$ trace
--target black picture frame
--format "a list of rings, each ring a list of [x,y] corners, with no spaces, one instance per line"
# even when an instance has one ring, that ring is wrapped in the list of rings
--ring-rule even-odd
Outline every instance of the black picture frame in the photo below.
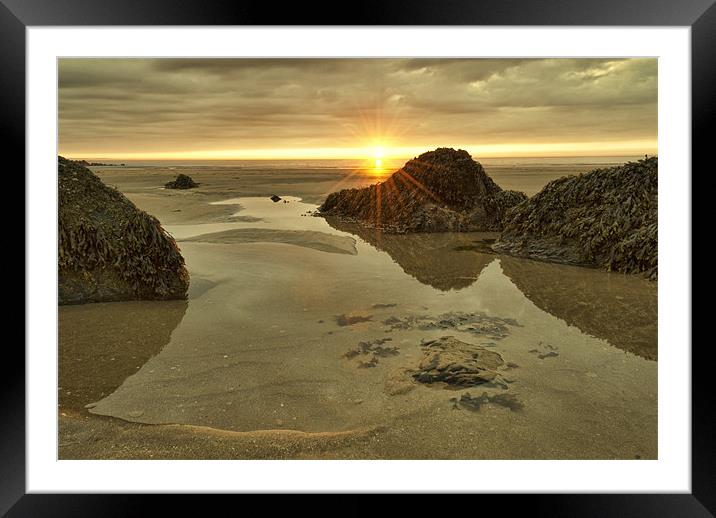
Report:
[[[361,0],[341,6],[336,3],[292,3],[278,7],[271,3],[252,0],[224,1],[126,0],[0,0],[0,114],[0,122],[6,147],[19,161],[12,174],[24,169],[25,119],[25,30],[32,26],[134,25],[312,25],[448,25],[691,26],[692,114],[692,170],[704,166],[712,146],[708,129],[716,114],[716,8],[713,0],[454,0],[447,2],[420,0]],[[706,385],[712,365],[707,359],[711,341],[695,342],[692,350],[692,493],[686,494],[598,495],[542,495],[480,496],[480,513],[497,504],[504,510],[504,499],[529,505],[531,515],[568,516],[713,516],[716,511],[716,462],[713,445],[715,419],[713,389]],[[139,495],[25,495],[25,356],[15,342],[6,341],[5,353],[12,355],[2,376],[0,454],[0,514],[11,516],[122,516],[139,514],[143,507],[139,500],[148,497]],[[192,510],[185,498],[175,498],[172,504],[182,506],[184,512]],[[686,352],[690,344],[681,344]]]

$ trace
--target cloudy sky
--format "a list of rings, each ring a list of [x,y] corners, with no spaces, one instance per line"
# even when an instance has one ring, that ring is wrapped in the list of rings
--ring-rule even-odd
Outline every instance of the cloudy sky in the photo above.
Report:
[[[390,157],[409,157],[438,146],[460,147],[480,156],[636,155],[657,152],[657,59],[65,59],[59,60],[59,153],[72,158],[156,158],[359,158],[375,153]]]

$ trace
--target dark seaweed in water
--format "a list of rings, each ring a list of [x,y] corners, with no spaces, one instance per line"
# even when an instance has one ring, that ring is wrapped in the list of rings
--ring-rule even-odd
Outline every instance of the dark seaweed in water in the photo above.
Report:
[[[658,162],[657,156],[635,161],[622,166],[595,170],[576,176],[568,176],[551,182],[535,196],[507,211],[502,234],[494,249],[498,252],[548,261],[597,267],[624,273],[643,273],[651,279],[657,279],[658,242],[657,212]]]
[[[358,364],[358,368],[372,368],[377,366],[378,362],[377,356],[373,356],[370,360],[366,361],[359,361]]]
[[[336,321],[339,326],[347,326],[355,324],[372,320],[372,315],[363,316],[359,315],[348,315],[343,314],[335,316]]]
[[[375,367],[378,363],[378,357],[383,358],[398,355],[399,351],[398,347],[392,346],[382,346],[386,343],[393,340],[390,338],[382,338],[369,341],[363,341],[358,343],[358,347],[347,351],[343,356],[349,359],[355,358],[359,356],[372,356],[369,361],[358,360],[358,368],[364,368]]]
[[[510,318],[493,317],[481,312],[468,313],[462,312],[451,312],[435,316],[425,315],[408,315],[402,319],[392,316],[381,323],[390,326],[390,330],[418,328],[425,331],[439,329],[448,330],[452,329],[469,333],[480,336],[485,336],[491,339],[499,340],[506,337],[509,333],[509,326],[517,326],[521,325],[515,320]]]
[[[541,354],[536,355],[539,359],[543,359],[551,357],[556,357],[560,355],[556,352],[550,351],[549,352]]]
[[[507,408],[513,411],[519,411],[523,409],[524,405],[515,395],[502,393],[489,396],[487,392],[483,392],[481,396],[472,397],[469,392],[462,395],[460,399],[452,398],[450,400],[453,404],[453,409],[464,408],[471,411],[479,411],[483,405],[490,403],[496,404]]]
[[[139,209],[118,191],[106,186],[89,169],[58,156],[59,225],[58,262],[60,304],[135,299],[181,299],[186,297],[189,281],[183,258],[174,240],[161,226],[157,219]]]

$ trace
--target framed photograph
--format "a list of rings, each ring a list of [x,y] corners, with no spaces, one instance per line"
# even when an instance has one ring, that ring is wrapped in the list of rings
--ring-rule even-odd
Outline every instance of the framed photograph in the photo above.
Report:
[[[693,165],[705,157],[707,127],[713,116],[715,9],[708,0],[683,3],[628,1],[612,6],[575,2],[452,3],[449,8],[421,1],[407,11],[399,2],[361,3],[350,25],[318,15],[320,6],[275,12],[251,2],[239,6],[64,2],[2,0],[3,111],[9,130],[6,140],[25,168],[26,216],[26,336],[23,374],[11,373],[6,384],[0,511],[12,516],[72,513],[86,505],[112,513],[131,512],[136,498],[86,497],[82,493],[524,493],[552,516],[600,515],[629,509],[635,515],[709,516],[714,510],[713,418],[703,350],[691,345],[691,203]]]

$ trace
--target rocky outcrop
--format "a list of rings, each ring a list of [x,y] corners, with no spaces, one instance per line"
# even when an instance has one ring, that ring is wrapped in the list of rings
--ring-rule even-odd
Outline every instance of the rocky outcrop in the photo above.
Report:
[[[385,181],[361,189],[346,189],[329,195],[319,209],[319,215],[336,217],[388,232],[401,233],[407,232],[484,231],[501,230],[502,219],[507,209],[526,199],[525,194],[512,191],[503,191],[485,172],[481,165],[472,159],[466,151],[447,148],[439,148],[409,161]]]
[[[183,174],[179,174],[175,180],[165,184],[165,188],[170,189],[188,189],[198,187],[199,184],[195,183],[191,177]]]
[[[59,304],[142,299],[153,300],[186,298],[189,281],[183,258],[174,240],[161,226],[157,219],[140,210],[121,193],[104,185],[98,177],[85,167],[59,156],[58,160],[59,220],[59,256],[58,260]]]
[[[75,160],[71,162],[73,162],[79,165],[87,167],[92,166],[111,166],[112,164],[105,163],[99,162],[89,162],[85,160]]]
[[[657,279],[657,204],[658,162],[656,156],[616,167],[600,169],[576,176],[568,176],[551,182],[539,193],[508,211],[504,219],[504,228],[500,238],[492,248],[498,252],[545,261],[596,267],[627,273],[643,273],[651,279]]]

